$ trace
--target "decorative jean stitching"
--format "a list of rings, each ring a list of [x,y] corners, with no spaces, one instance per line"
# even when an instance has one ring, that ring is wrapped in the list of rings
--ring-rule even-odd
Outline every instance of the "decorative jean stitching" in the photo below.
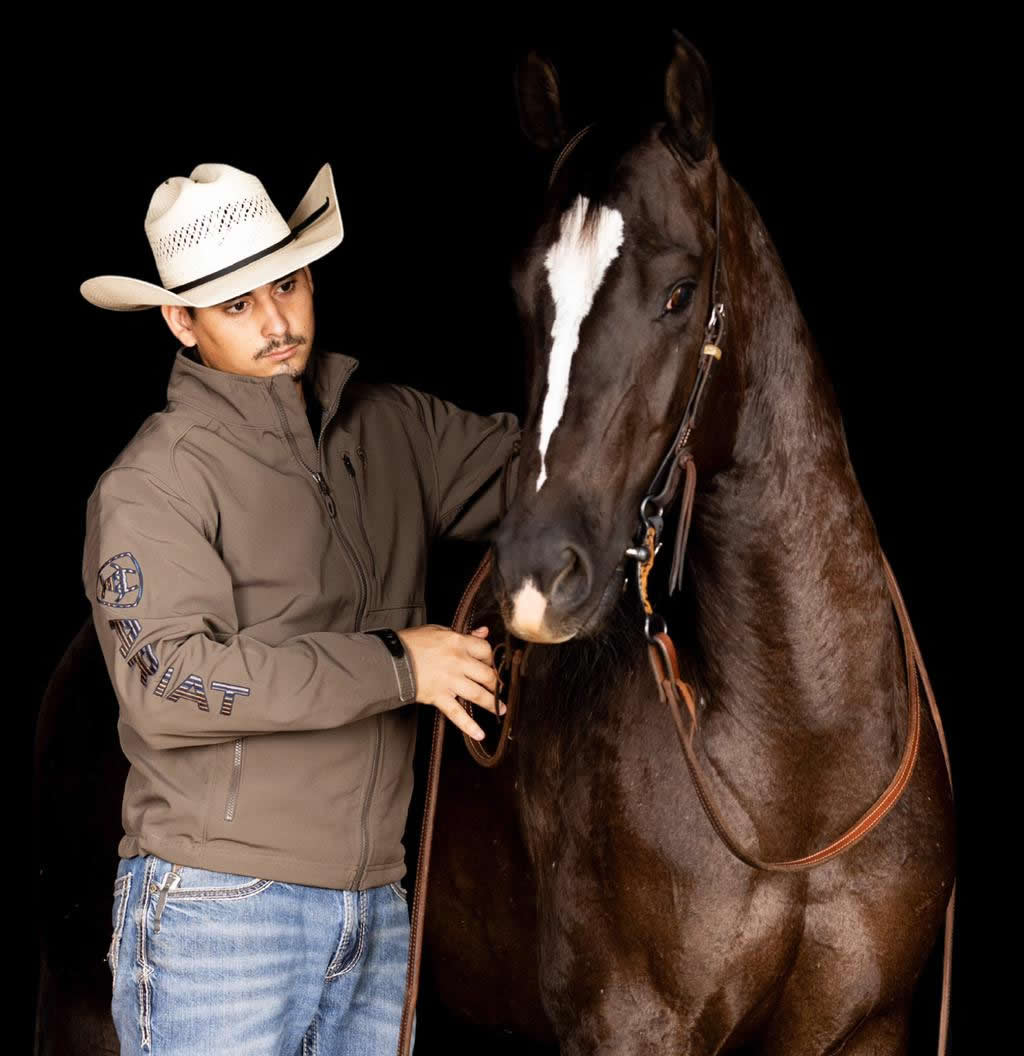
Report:
[[[342,891],[343,915],[343,931],[334,955],[325,974],[325,981],[331,979],[343,957],[351,932],[351,925],[354,914],[349,912],[349,906],[351,899],[349,891]]]
[[[334,975],[328,976],[329,980],[347,973],[358,964],[365,946],[366,932],[366,921],[368,897],[366,891],[356,891],[356,897],[359,908],[358,939],[357,947],[348,964]]]
[[[262,892],[273,885],[275,881],[261,879],[249,884],[243,885],[236,888],[194,888],[188,889],[179,887],[167,893],[167,901],[186,899],[200,900],[211,899],[239,899],[249,897]]]
[[[302,1040],[302,1056],[317,1056],[318,1047],[318,1031],[317,1027],[319,1012],[315,1014],[307,1031]]]
[[[141,1032],[141,1047],[147,1049],[151,1047],[151,996],[150,977],[153,971],[146,959],[146,933],[148,910],[150,902],[152,878],[157,864],[157,859],[151,856],[147,861],[143,878],[143,889],[140,907],[140,918],[137,930],[137,958],[139,973],[139,1016]]]
[[[121,941],[129,898],[131,879],[131,873],[126,873],[116,880],[113,889],[113,894],[117,896],[120,888],[120,899],[116,923],[110,946],[108,950],[107,959],[112,975],[112,994],[116,984],[116,979]]]
[[[402,901],[408,904],[407,894],[403,892],[397,880],[389,884]]]

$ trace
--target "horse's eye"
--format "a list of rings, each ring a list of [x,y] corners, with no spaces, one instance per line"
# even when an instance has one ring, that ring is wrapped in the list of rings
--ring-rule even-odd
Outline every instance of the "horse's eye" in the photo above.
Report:
[[[664,312],[666,313],[679,311],[682,308],[689,304],[693,291],[693,285],[689,282],[684,282],[675,287],[665,305]]]

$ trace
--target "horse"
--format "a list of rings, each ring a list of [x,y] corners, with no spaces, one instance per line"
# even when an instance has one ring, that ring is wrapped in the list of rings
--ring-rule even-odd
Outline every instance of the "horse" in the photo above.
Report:
[[[850,828],[891,782],[912,727],[917,672],[887,584],[888,563],[852,466],[838,401],[773,243],[750,197],[722,165],[712,134],[711,74],[701,53],[675,29],[656,120],[613,111],[586,126],[564,107],[558,71],[547,57],[532,51],[516,72],[519,119],[527,139],[549,155],[560,149],[538,217],[512,267],[511,281],[526,347],[528,397],[516,487],[496,533],[474,623],[488,622],[494,640],[525,643],[517,713],[502,764],[480,769],[464,751],[445,753],[439,784],[424,922],[422,1011],[446,1018],[445,1030],[517,1052],[714,1054],[907,1053],[914,991],[952,901],[956,854],[952,791],[942,730],[923,721],[912,773],[880,822],[810,868],[768,869],[749,863],[807,858]],[[650,506],[651,486],[702,374],[717,302],[726,319],[715,368],[686,446],[696,476],[682,512]],[[690,777],[652,652],[652,616],[670,628],[697,735],[691,745],[721,825],[715,825]],[[669,580],[635,533],[662,515],[664,532],[686,555]],[[745,860],[719,834],[729,831]]]

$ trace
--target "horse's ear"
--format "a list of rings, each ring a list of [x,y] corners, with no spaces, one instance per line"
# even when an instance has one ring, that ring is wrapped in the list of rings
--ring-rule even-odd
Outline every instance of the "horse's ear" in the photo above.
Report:
[[[691,163],[696,164],[705,158],[710,146],[712,134],[712,109],[710,73],[703,58],[695,46],[673,27],[672,32],[675,38],[672,57],[665,74],[665,105],[669,128],[681,151]]]
[[[548,152],[560,146],[565,141],[565,130],[557,72],[551,62],[533,48],[518,61],[514,74],[514,87],[520,126],[524,135],[541,151]]]

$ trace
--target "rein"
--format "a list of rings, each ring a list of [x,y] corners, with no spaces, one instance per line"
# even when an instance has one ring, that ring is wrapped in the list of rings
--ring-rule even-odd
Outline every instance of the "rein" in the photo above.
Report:
[[[767,861],[743,849],[712,800],[709,783],[693,746],[699,718],[692,686],[681,677],[677,653],[664,618],[654,610],[646,588],[660,544],[665,512],[672,504],[685,474],[682,507],[677,524],[668,587],[669,596],[681,587],[683,566],[696,486],[696,466],[689,442],[714,364],[721,359],[725,304],[717,300],[720,251],[720,201],[717,178],[715,186],[715,249],[709,313],[695,379],[677,432],[639,506],[639,522],[634,544],[625,550],[625,556],[636,561],[636,585],[644,611],[644,635],[660,700],[668,705],[697,796],[714,830],[731,853],[753,869],[782,872],[808,870],[839,855],[863,839],[895,805],[910,780],[920,747],[921,717],[918,674],[923,681],[953,791],[951,763],[938,708],[904,601],[885,553],[881,552],[887,587],[900,623],[907,674],[907,732],[899,765],[887,788],[849,829],[826,846],[802,857],[778,861]],[[428,773],[428,789],[423,821],[412,910],[408,972],[397,1056],[408,1056],[412,1019],[418,987],[428,871],[444,732],[444,715],[436,711]],[[527,676],[526,659],[532,645],[506,631],[504,642],[493,648],[497,673],[496,703],[507,685],[506,709],[497,745],[489,754],[477,740],[462,734],[470,755],[481,766],[494,767],[504,760],[521,696],[521,679]],[[954,879],[946,912],[938,1056],[945,1056],[947,1048],[956,883]],[[492,571],[493,543],[464,590],[451,628],[465,634],[474,622],[477,593]],[[564,145],[552,169],[548,190],[573,147],[597,122],[590,122]],[[504,465],[502,487],[502,519],[508,507],[507,485],[509,464],[520,446],[518,440]],[[664,143],[682,166],[686,165],[669,140]],[[472,717],[473,703],[456,697]]]

